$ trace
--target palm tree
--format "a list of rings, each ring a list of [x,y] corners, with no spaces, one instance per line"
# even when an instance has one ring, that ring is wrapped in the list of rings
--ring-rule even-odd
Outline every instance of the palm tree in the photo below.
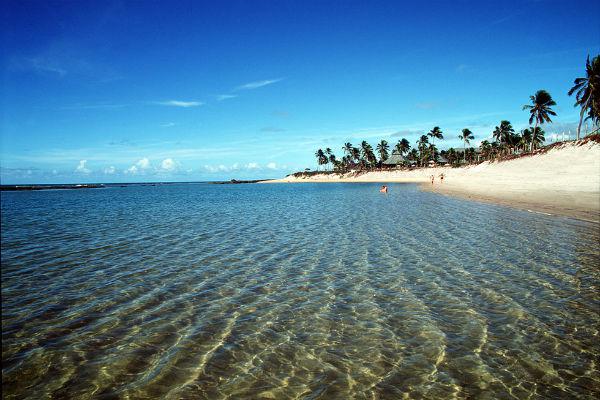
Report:
[[[449,148],[445,155],[451,165],[455,164],[458,158],[458,156],[455,149],[453,148]]]
[[[360,149],[356,147],[352,147],[352,152],[351,156],[354,161],[357,162],[360,160]]]
[[[381,140],[379,144],[378,144],[376,148],[378,153],[379,153],[380,159],[380,164],[384,162],[389,156],[389,146],[386,140]]]
[[[417,161],[419,157],[419,153],[418,153],[417,149],[413,148],[407,155],[407,159],[413,161]]]
[[[324,152],[325,155],[327,159],[325,165],[329,164],[330,160],[330,156],[333,154],[331,149],[328,147],[327,147]]]
[[[362,141],[361,146],[361,152],[363,165],[368,166],[366,165],[371,164],[375,163],[376,159],[376,158],[373,152],[372,146],[365,141]]]
[[[502,120],[500,124],[499,129],[501,136],[502,140],[500,141],[505,144],[508,150],[510,151],[512,144],[512,137],[514,133],[514,130],[510,122],[506,120]]]
[[[521,131],[520,138],[518,145],[523,151],[526,151],[526,148],[530,145],[531,139],[531,132],[529,129],[525,129]]]
[[[499,144],[502,140],[502,132],[499,126],[496,126],[493,132],[492,131],[492,136]]]
[[[315,157],[317,158],[318,166],[327,164],[328,163],[328,159],[322,149],[318,149],[315,153]]]
[[[533,150],[541,145],[545,140],[545,132],[539,127],[534,127],[536,128],[531,128],[523,130],[522,136],[524,141],[529,144],[531,149]]]
[[[407,139],[403,138],[404,139],[399,140],[397,144],[395,146],[395,151],[397,151],[402,156],[409,151],[411,146],[410,145],[409,141]]]
[[[426,135],[422,135],[418,141],[417,142],[417,147],[419,151],[419,157],[421,165],[422,167],[423,165],[427,155],[427,144],[429,143],[428,138]]]
[[[568,95],[570,96],[576,93],[576,98],[575,107],[581,106],[580,117],[577,132],[577,138],[579,141],[581,127],[586,111],[588,115],[585,119],[592,119],[596,124],[600,115],[600,55],[594,57],[590,64],[589,54],[586,61],[586,78],[576,78],[574,81],[574,86],[569,90]]]
[[[344,152],[344,154],[346,154],[350,156],[352,155],[352,151],[353,147],[351,143],[350,142],[346,142],[342,148],[342,149]]]
[[[481,155],[486,159],[488,159],[490,155],[491,151],[491,145],[488,140],[483,140],[480,144]]]
[[[463,150],[464,160],[466,163],[466,145],[470,143],[470,140],[474,139],[474,137],[472,133],[469,129],[466,128],[462,130],[462,134],[461,134],[457,137],[462,140],[463,140],[464,145]]]
[[[437,126],[427,133],[427,137],[428,136],[432,138],[432,144],[435,144],[435,140],[436,138],[442,140],[443,140],[443,135],[441,129]]]
[[[556,103],[548,92],[544,90],[538,90],[535,95],[530,97],[532,104],[523,106],[523,110],[529,110],[531,115],[529,119],[529,125],[535,120],[534,132],[538,125],[547,122],[552,122],[549,116],[556,116],[556,113],[550,108],[556,104]],[[533,140],[531,149],[533,149]]]
[[[511,144],[511,135],[515,132],[510,122],[506,120],[502,120],[499,126],[496,126],[492,134],[495,140],[499,143],[501,148],[510,148]]]
[[[437,162],[439,154],[439,153],[436,146],[433,143],[429,145],[427,150],[428,154],[433,161],[436,162]]]

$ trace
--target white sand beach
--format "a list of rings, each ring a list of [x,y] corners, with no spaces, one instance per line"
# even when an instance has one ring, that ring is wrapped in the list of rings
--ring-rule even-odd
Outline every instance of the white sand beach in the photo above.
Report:
[[[592,142],[582,143],[567,143],[554,147],[546,152],[498,162],[484,162],[480,164],[461,168],[442,167],[407,170],[377,171],[363,173],[331,174],[319,174],[308,177],[300,177],[288,176],[268,183],[332,182],[379,182],[422,183],[422,189],[435,191],[444,194],[460,196],[474,200],[492,202],[537,212],[541,212],[554,215],[562,215],[600,223],[600,143]],[[431,174],[435,176],[434,184],[429,183]],[[442,184],[438,176],[443,173],[444,179]]]

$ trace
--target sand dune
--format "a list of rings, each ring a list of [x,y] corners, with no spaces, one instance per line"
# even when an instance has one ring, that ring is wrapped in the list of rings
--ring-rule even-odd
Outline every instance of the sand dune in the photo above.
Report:
[[[296,178],[291,176],[269,182],[275,183],[326,182],[410,182],[423,183],[421,187],[425,190],[430,190],[445,194],[455,195],[481,201],[488,201],[544,213],[568,216],[591,221],[600,222],[600,143],[590,142],[569,143],[555,147],[543,153],[500,162],[485,162],[477,165],[461,168],[444,167],[417,169],[410,171],[403,170],[370,172],[357,175],[350,173],[342,175],[338,174],[320,174],[304,178]],[[432,173],[436,177],[433,185],[428,181]],[[445,176],[443,184],[440,183],[439,176],[442,172]]]

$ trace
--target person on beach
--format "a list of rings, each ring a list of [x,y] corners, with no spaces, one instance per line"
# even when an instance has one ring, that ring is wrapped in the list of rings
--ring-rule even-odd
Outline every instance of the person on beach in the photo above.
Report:
[[[439,176],[440,180],[440,183],[443,183],[444,175],[442,172]]]
[[[382,185],[381,189],[380,190],[381,193],[387,193],[388,191],[388,189],[386,185]]]
[[[431,182],[432,186],[434,183],[434,177],[435,179],[434,175],[432,175],[430,176]]]

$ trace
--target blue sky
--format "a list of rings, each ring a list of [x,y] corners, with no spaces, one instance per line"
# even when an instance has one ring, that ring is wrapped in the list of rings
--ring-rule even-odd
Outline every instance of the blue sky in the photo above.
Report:
[[[386,140],[392,144],[404,136],[413,144],[419,136],[439,124],[446,138],[439,147],[461,146],[457,136],[465,126],[475,132],[476,142],[487,138],[501,119],[509,119],[517,129],[525,127],[528,117],[522,106],[536,90],[547,89],[557,101],[555,124],[545,128],[550,133],[573,128],[579,115],[567,93],[574,79],[584,73],[585,57],[600,52],[600,1],[376,1],[183,1],[171,2],[75,1],[9,1],[2,2],[2,66],[0,166],[2,183],[35,183],[181,181],[280,177],[293,171],[315,166],[314,151],[329,146],[340,156],[342,143]]]

